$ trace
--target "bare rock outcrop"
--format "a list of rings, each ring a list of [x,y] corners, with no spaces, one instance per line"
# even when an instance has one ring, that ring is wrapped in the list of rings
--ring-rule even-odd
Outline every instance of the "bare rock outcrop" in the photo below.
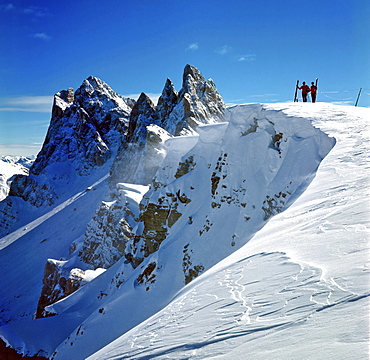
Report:
[[[84,277],[84,271],[76,268],[70,269],[64,267],[65,261],[60,261],[49,259],[46,263],[44,271],[42,294],[39,299],[35,317],[38,318],[53,316],[53,314],[45,310],[46,306],[50,305],[76,291],[79,287]]]
[[[83,244],[78,253],[80,258],[90,269],[103,268],[107,269],[117,262],[125,253],[126,244],[133,236],[132,228],[135,223],[135,216],[129,207],[124,195],[117,191],[116,198],[113,202],[102,202],[94,217],[90,221],[85,232]]]

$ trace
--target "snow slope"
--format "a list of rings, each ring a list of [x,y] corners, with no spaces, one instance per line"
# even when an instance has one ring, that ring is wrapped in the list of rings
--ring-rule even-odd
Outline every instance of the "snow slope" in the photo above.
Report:
[[[146,242],[152,235],[139,220],[136,231],[141,241],[131,244],[135,257],[145,256],[142,264],[134,269],[125,257],[74,293],[49,307],[58,316],[32,320],[42,285],[42,271],[47,258],[64,260],[68,255],[68,245],[83,236],[84,228],[101,201],[108,196],[107,177],[100,173],[101,180],[90,184],[88,191],[78,192],[43,217],[2,239],[4,248],[1,252],[1,338],[20,352],[49,356],[54,352],[54,359],[182,359],[186,358],[273,359],[355,359],[367,357],[368,270],[368,165],[366,157],[369,135],[366,128],[369,109],[317,104],[244,105],[228,109],[227,119],[231,122],[201,126],[198,136],[167,139],[167,153],[150,190],[130,184],[119,185],[129,201],[148,209],[150,204],[158,204],[171,194],[178,194],[171,212],[183,214],[167,229],[166,237],[155,252],[145,255]],[[311,126],[310,122],[337,140],[334,148],[329,152],[335,141]],[[187,169],[178,175],[180,161]],[[186,280],[196,276],[201,275],[184,287]]]
[[[265,105],[266,109],[280,110],[289,116],[301,116],[310,119],[314,125],[337,139],[337,144],[320,165],[315,178],[300,198],[289,208],[275,217],[242,248],[185,287],[165,308],[87,359],[301,359],[367,359],[369,355],[369,190],[369,165],[367,157],[369,149],[369,132],[367,124],[370,113],[369,109],[319,104],[285,104]]]

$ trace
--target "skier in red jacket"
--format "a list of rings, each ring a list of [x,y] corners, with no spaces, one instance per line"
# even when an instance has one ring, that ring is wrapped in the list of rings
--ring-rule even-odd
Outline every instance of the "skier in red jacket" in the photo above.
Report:
[[[307,102],[307,94],[311,91],[309,86],[304,82],[302,82],[302,86],[297,88],[300,90],[302,90],[302,96],[303,102]]]
[[[311,86],[310,90],[311,94],[312,103],[315,103],[316,102],[317,88],[314,83],[315,82],[311,82]]]

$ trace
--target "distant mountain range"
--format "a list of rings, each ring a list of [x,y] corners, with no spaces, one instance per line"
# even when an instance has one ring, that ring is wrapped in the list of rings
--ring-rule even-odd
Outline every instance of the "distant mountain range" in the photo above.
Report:
[[[2,156],[0,159],[0,201],[4,199],[8,195],[9,191],[9,186],[12,179],[13,175],[28,175],[29,169],[32,165],[35,157],[13,156]]]

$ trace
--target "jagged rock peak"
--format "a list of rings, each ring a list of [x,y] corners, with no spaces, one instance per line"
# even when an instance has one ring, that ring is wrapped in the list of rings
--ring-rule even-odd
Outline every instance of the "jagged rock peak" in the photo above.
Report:
[[[142,92],[139,97],[134,107],[135,109],[140,108],[144,103],[145,107],[147,105],[152,108],[154,108],[155,107],[153,102],[148,95],[147,95],[143,92]]]
[[[159,118],[166,118],[170,113],[178,101],[178,93],[175,88],[172,82],[168,77],[167,79],[161,95],[158,101],[156,109]]]
[[[136,141],[140,139],[144,139],[146,134],[146,126],[157,123],[157,116],[156,112],[155,107],[152,101],[146,94],[142,92],[139,97],[132,110],[130,115],[129,128],[127,136],[127,141],[129,142]]]
[[[92,96],[91,95],[96,91],[97,92],[104,93],[109,96],[113,97],[117,96],[117,93],[113,91],[113,89],[106,83],[97,77],[91,76],[86,79],[85,79],[80,87],[77,91],[81,91],[81,93]]]
[[[106,83],[99,79],[91,76],[84,81],[74,94],[73,89],[63,90],[55,94],[50,125],[43,146],[30,170],[29,177],[19,176],[11,183],[10,195],[20,197],[38,207],[44,204],[51,206],[58,196],[58,179],[64,179],[68,181],[69,176],[73,177],[74,172],[79,175],[90,175],[96,167],[101,167],[117,152],[127,131],[131,109],[125,98],[117,94]],[[64,169],[70,169],[64,175],[56,174],[56,164],[63,163]]]
[[[187,64],[184,69],[183,78],[183,85],[182,85],[184,89],[186,88],[188,80],[188,76],[190,75],[193,79],[193,80],[198,82],[199,81],[205,82],[206,80],[202,75],[200,71],[195,67],[191,65]]]
[[[72,88],[55,93],[51,122],[43,147],[30,173],[39,174],[50,162],[65,161],[66,156],[69,160],[80,158],[81,166],[85,166],[86,160],[90,161],[91,165],[102,165],[110,156],[110,149],[114,143],[120,142],[122,135],[127,129],[129,115],[131,110],[124,98],[112,90],[110,86],[98,78],[90,75],[74,93]]]
[[[98,100],[99,106],[103,106],[108,105],[111,109],[112,105],[120,108],[127,112],[127,116],[130,111],[131,111],[132,105],[135,101],[132,99],[125,98],[117,93],[106,83],[100,79],[93,76],[91,76],[84,80],[81,86],[76,90],[75,95],[75,99],[78,104],[82,106],[86,109],[90,108],[91,99]],[[93,104],[93,109],[95,109],[97,104]]]
[[[171,100],[174,101],[174,105],[168,103],[157,108],[158,116],[163,119],[164,128],[171,134],[176,135],[184,135],[196,132],[196,127],[202,124],[224,121],[224,115],[225,105],[221,96],[218,92],[214,83],[211,79],[206,80],[197,68],[189,64],[184,67],[182,90],[178,93],[173,94]],[[167,81],[163,94],[171,94],[172,90],[171,83]]]

